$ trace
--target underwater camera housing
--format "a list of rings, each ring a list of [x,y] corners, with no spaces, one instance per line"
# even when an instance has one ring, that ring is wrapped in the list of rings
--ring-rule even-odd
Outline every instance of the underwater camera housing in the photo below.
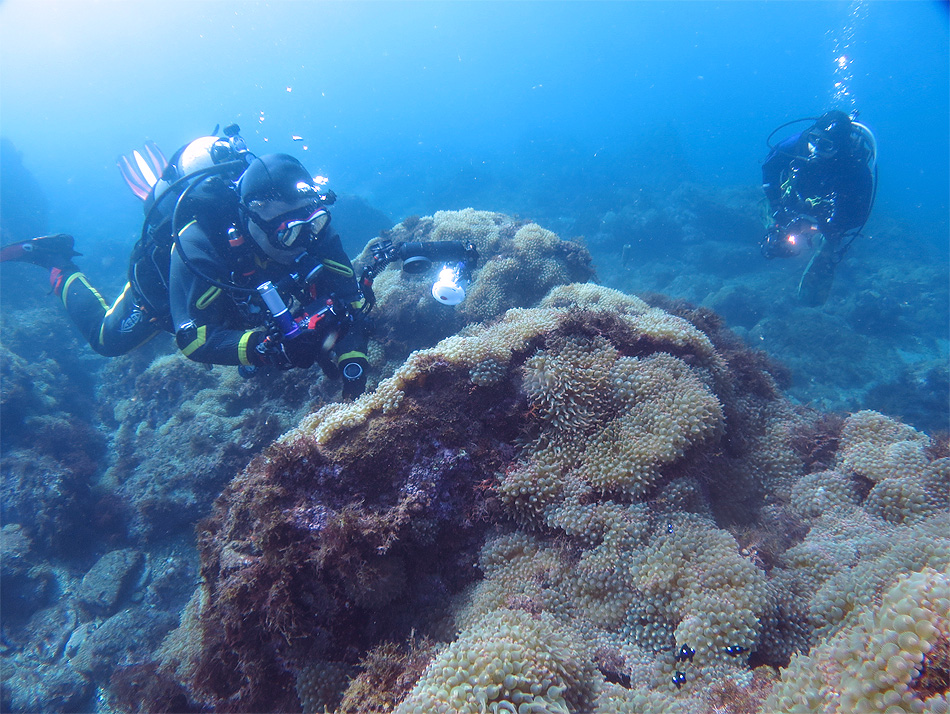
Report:
[[[298,291],[305,292],[309,286],[316,282],[325,267],[310,252],[304,251],[294,261],[293,270],[276,284],[266,281],[257,287],[257,291],[284,339],[292,339],[301,333],[300,317],[294,318],[282,295]],[[317,322],[327,317],[334,317],[339,323],[339,317],[332,300],[320,300],[308,305],[303,305],[304,320],[311,330]]]
[[[816,222],[811,218],[804,216],[798,216],[783,226],[775,224],[770,227],[761,245],[761,250],[764,257],[769,258],[785,258],[797,256],[804,250],[811,247],[821,236]]]

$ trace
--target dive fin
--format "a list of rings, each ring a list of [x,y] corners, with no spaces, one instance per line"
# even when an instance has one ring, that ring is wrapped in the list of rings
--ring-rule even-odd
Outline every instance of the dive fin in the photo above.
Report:
[[[118,159],[117,164],[123,178],[131,190],[139,199],[144,200],[147,196],[150,189],[142,177],[139,176],[132,164],[126,156],[123,156]]]
[[[156,144],[152,140],[147,140],[144,147],[144,151],[133,150],[131,156],[122,156],[117,160],[117,164],[124,180],[135,195],[140,199],[145,200],[164,172],[167,166],[167,160]]]
[[[67,234],[53,234],[11,244],[0,248],[0,262],[10,261],[31,263],[46,268],[62,268],[71,266],[73,257],[83,255],[74,250],[74,240],[72,236]]]
[[[158,180],[158,178],[152,170],[145,158],[137,150],[133,150],[132,154],[141,176],[143,177],[149,188],[153,187]]]
[[[168,165],[168,161],[158,146],[151,140],[146,140],[144,147],[153,168],[156,169],[155,174],[160,177],[164,172]]]

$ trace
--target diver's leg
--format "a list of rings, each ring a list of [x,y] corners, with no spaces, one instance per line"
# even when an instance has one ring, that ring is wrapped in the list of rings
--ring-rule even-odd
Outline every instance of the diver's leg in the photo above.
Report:
[[[88,281],[83,273],[78,271],[68,276],[51,276],[55,293],[59,295],[71,318],[92,348],[98,353],[108,357],[124,354],[145,342],[161,330],[147,319],[134,300],[130,286],[126,284],[124,291],[111,307]]]
[[[88,343],[95,349],[98,342],[103,319],[110,306],[80,271],[67,274],[55,267],[51,272],[50,280],[54,293],[59,296],[70,317]]]
[[[86,277],[72,261],[73,257],[82,255],[74,250],[74,238],[67,234],[55,234],[18,242],[0,248],[0,262],[12,261],[30,263],[50,270],[50,283],[54,294],[61,299],[69,315],[91,347],[103,356],[115,356],[126,353],[152,337],[160,330],[158,325],[145,319],[128,284],[122,294],[111,307],[88,281]]]
[[[798,298],[806,305],[812,307],[819,307],[825,303],[829,295],[832,285],[836,266],[840,260],[837,253],[837,242],[822,237],[816,250],[804,272],[798,287]]]
[[[125,354],[143,344],[162,331],[158,324],[151,320],[143,310],[130,284],[126,283],[122,293],[105,315],[100,333],[100,353],[111,355]]]

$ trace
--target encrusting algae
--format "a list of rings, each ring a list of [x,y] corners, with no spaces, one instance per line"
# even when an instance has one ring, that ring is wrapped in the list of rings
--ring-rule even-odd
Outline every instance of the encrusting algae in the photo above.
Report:
[[[946,712],[950,671],[948,471],[947,445],[870,411],[837,421],[793,406],[783,397],[766,359],[745,347],[709,312],[672,304],[662,308],[588,282],[557,285],[538,303],[520,305],[411,354],[376,389],[350,404],[331,404],[303,419],[232,482],[200,529],[203,581],[191,615],[170,638],[162,671],[201,705],[233,711],[564,714],[746,712]],[[450,217],[490,233],[498,224],[475,212]]]

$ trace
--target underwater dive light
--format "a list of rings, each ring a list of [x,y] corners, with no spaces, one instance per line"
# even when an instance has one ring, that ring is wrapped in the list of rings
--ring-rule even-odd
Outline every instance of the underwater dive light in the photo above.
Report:
[[[432,295],[440,303],[454,306],[465,300],[465,285],[468,281],[462,278],[463,263],[459,263],[454,268],[445,263],[440,271],[438,280],[433,284]]]

